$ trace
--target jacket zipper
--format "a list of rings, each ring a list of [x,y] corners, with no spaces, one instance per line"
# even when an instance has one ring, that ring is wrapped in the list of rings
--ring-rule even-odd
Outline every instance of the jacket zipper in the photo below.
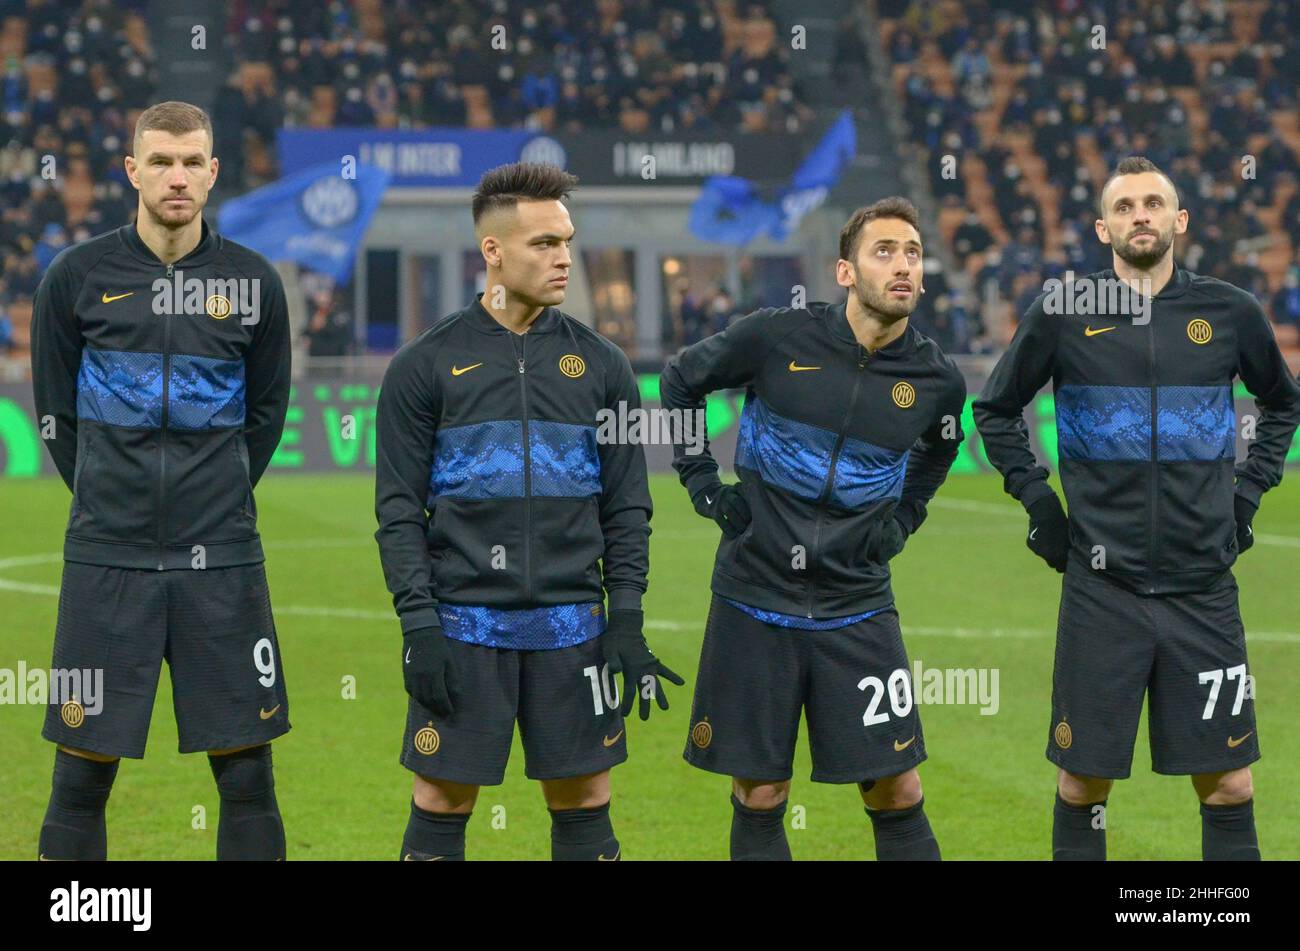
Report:
[[[525,369],[526,347],[527,335],[520,335],[521,350],[517,355],[518,372],[522,401],[522,434],[524,461],[524,601],[532,603],[532,580],[530,554],[531,524],[531,466],[529,432],[528,396]]]
[[[1157,516],[1158,494],[1157,488],[1158,478],[1158,389],[1156,381],[1156,369],[1155,324],[1153,319],[1148,325],[1151,416],[1151,435],[1149,473],[1149,498],[1148,553],[1147,569],[1148,581],[1148,594],[1155,594],[1155,557],[1158,520]]]
[[[160,454],[159,467],[159,504],[158,545],[158,571],[164,570],[165,530],[167,519],[166,474],[166,458],[169,411],[170,345],[170,333],[171,321],[169,313],[163,316],[164,324],[163,363]],[[169,285],[172,279],[174,264],[167,264],[166,273]]]
[[[809,575],[806,617],[813,618],[813,607],[816,587],[815,575],[822,523],[826,505],[833,487],[838,460],[847,436],[847,426],[853,412],[863,376],[863,372],[872,355],[859,344],[859,356],[854,384],[831,456],[827,480],[818,502],[812,547],[809,553]]]

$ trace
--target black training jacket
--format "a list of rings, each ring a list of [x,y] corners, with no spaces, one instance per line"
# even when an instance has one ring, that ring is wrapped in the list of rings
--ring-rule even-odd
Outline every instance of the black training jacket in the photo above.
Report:
[[[377,407],[376,534],[386,581],[405,632],[439,624],[436,603],[516,608],[598,601],[607,590],[610,608],[639,608],[647,577],[651,507],[643,446],[598,439],[603,409],[640,408],[637,384],[626,355],[611,342],[553,307],[544,308],[524,335],[513,334],[495,320],[477,300],[401,347],[385,372]]]
[[[1068,503],[1072,559],[1085,568],[1104,565],[1107,575],[1131,590],[1153,595],[1206,589],[1225,573],[1237,557],[1233,508],[1236,419],[1232,380],[1239,375],[1256,399],[1261,416],[1245,462],[1235,469],[1236,491],[1258,504],[1261,494],[1278,483],[1300,415],[1300,389],[1288,371],[1264,312],[1252,295],[1230,284],[1176,267],[1170,281],[1151,301],[1150,322],[1128,316],[1077,316],[1047,313],[1043,296],[1032,304],[972,410],[989,459],[1004,477],[1005,490],[1027,506],[1050,492],[1047,470],[1036,462],[1021,411],[1050,379],[1054,385],[1060,475]],[[1079,279],[1099,288],[1098,279],[1116,280],[1110,269]],[[1097,293],[1098,301],[1113,301],[1109,294]]]
[[[252,490],[265,470],[280,439],[287,410],[291,354],[285,294],[277,273],[262,256],[211,231],[204,221],[200,243],[180,261],[163,265],[131,224],[64,250],[50,265],[35,295],[32,331],[32,366],[35,403],[45,441],[56,467],[73,494],[63,551],[67,561],[139,569],[217,568],[263,561]],[[170,290],[159,293],[153,283],[165,279]],[[174,292],[178,275],[182,281],[180,301]]]
[[[847,320],[845,304],[812,303],[805,309],[768,308],[746,316],[721,333],[686,348],[668,362],[661,377],[661,401],[669,409],[702,410],[709,391],[746,387],[734,466],[753,518],[740,537],[720,539],[712,580],[713,593],[759,608],[818,619],[839,617],[885,607],[892,602],[888,566],[867,560],[866,535],[874,521],[897,511],[914,529],[957,455],[965,396],[963,375],[938,346],[910,325],[897,340],[871,354],[857,341]],[[674,468],[693,499],[718,479],[718,465],[708,450],[691,456],[686,441],[674,445]]]

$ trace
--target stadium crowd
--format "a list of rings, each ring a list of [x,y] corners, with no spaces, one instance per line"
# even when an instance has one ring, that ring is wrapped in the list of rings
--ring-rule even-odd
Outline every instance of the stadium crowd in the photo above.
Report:
[[[788,66],[789,53],[764,2],[708,0],[592,0],[428,3],[362,0],[324,5],[308,0],[239,1],[231,4],[228,32],[239,65],[214,112],[214,122],[230,137],[248,130],[268,144],[281,126],[345,126],[415,128],[431,126],[524,127],[547,131],[617,128],[630,134],[690,130],[723,132],[804,131],[814,118]]]
[[[211,108],[225,195],[253,188],[275,178],[274,141],[281,126],[371,126],[395,128],[446,125],[556,129],[617,128],[629,133],[691,129],[716,132],[803,131],[815,116],[801,98],[766,3],[752,0],[569,0],[565,2],[379,2],[375,0],[239,0],[230,4],[225,41],[234,66]],[[158,77],[143,0],[63,2],[56,0],[0,0],[0,51],[4,52],[0,121],[0,353],[26,350],[32,295],[48,262],[63,248],[132,218],[136,201],[121,165],[136,114],[157,97]],[[339,352],[338,315],[326,319],[313,299],[308,334],[313,352]],[[495,27],[502,27],[508,53],[493,46]]]
[[[962,321],[978,313],[1003,318],[999,327],[967,326],[957,336],[955,349],[1001,349],[1016,318],[1042,289],[1043,282],[1070,270],[1080,274],[1110,266],[1110,253],[1095,238],[1096,193],[1111,168],[1126,154],[1144,154],[1169,172],[1191,214],[1189,233],[1176,250],[1187,268],[1230,281],[1253,292],[1280,327],[1281,342],[1294,345],[1300,325],[1300,76],[1294,65],[1300,37],[1300,6],[1287,0],[1182,0],[958,2],[943,0],[881,0],[882,38],[915,149],[928,170],[932,190],[942,206],[941,228],[957,263],[972,280]],[[986,306],[994,294],[1000,307]]]
[[[1285,345],[1300,340],[1300,73],[1287,58],[1300,44],[1300,5],[1282,0],[1105,0],[973,0],[877,0],[882,40],[918,161],[923,161],[940,204],[940,231],[966,281],[928,275],[926,307],[918,322],[954,353],[1001,350],[1015,320],[1050,277],[1108,266],[1109,255],[1093,236],[1095,190],[1121,156],[1142,152],[1170,171],[1193,215],[1179,260],[1251,290],[1267,308]],[[238,0],[230,4],[224,43],[234,66],[211,108],[226,193],[252,188],[276,177],[273,142],[281,126],[509,126],[553,130],[616,128],[629,133],[682,130],[803,132],[815,121],[789,68],[789,53],[769,3],[734,0],[596,0],[424,3],[413,0]],[[0,0],[0,190],[0,355],[25,352],[31,294],[57,251],[132,218],[135,200],[120,163],[137,113],[157,96],[158,76],[143,0]],[[685,342],[726,326],[726,311],[744,304],[711,287],[682,293],[673,315],[673,342]],[[311,351],[335,354],[347,346],[337,317],[312,300]],[[1102,49],[1093,25],[1108,24]],[[939,159],[953,155],[956,173]]]

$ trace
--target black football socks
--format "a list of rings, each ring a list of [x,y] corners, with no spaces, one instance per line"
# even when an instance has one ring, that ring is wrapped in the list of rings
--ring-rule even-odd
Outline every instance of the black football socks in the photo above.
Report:
[[[924,811],[924,797],[912,806],[897,810],[881,810],[865,809],[873,828],[877,861],[940,861],[941,855],[939,847]]]
[[[733,810],[730,844],[730,857],[732,861],[788,861],[792,858],[784,826],[784,817],[787,807],[785,802],[771,810],[756,810],[743,805],[733,793],[731,799]]]
[[[39,858],[43,860],[107,860],[105,811],[120,761],[102,762],[92,760],[56,749],[51,795],[39,838]]]
[[[285,834],[275,795],[270,744],[263,745],[219,756],[208,756],[221,802],[218,827],[216,856],[218,860],[256,860],[267,861],[284,860],[286,853]]]
[[[563,810],[548,810],[552,818],[552,861],[621,861],[621,848],[614,834],[610,817],[610,802],[598,807]]]
[[[401,859],[405,861],[465,861],[465,832],[471,813],[439,813],[421,809],[412,799],[410,816],[403,841]]]
[[[1075,805],[1066,802],[1057,791],[1055,799],[1052,843],[1053,861],[1106,861],[1105,800],[1098,803]]]
[[[1259,861],[1261,857],[1258,845],[1253,813],[1253,799],[1238,804],[1224,805],[1201,804],[1203,859],[1207,861]]]

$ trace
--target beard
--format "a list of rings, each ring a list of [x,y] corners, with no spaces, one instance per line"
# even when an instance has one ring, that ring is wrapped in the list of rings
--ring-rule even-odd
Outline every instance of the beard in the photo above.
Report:
[[[1151,231],[1154,237],[1150,244],[1144,248],[1134,246],[1133,241],[1137,234],[1120,241],[1113,241],[1114,252],[1126,263],[1139,270],[1147,270],[1154,266],[1163,258],[1173,242],[1174,230],[1172,224],[1165,233]]]
[[[912,294],[906,300],[891,298],[887,292],[879,290],[869,284],[859,275],[855,281],[855,293],[863,309],[893,320],[908,316],[914,309],[919,290],[918,286],[914,284]]]
[[[202,211],[206,203],[206,195],[203,200],[198,200],[191,196],[186,196],[190,201],[186,204],[176,207],[168,206],[166,199],[161,200],[154,204],[145,202],[145,210],[156,224],[169,229],[178,229],[189,225]]]

